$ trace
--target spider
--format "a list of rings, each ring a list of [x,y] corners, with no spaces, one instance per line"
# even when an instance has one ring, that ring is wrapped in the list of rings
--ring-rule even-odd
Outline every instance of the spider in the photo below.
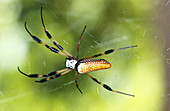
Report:
[[[114,52],[115,51],[121,50],[129,48],[137,47],[137,45],[131,46],[115,49],[106,50],[105,52],[88,57],[86,57],[81,59],[80,60],[78,56],[79,52],[79,47],[81,39],[86,28],[86,25],[84,28],[79,38],[78,44],[77,47],[77,54],[76,58],[73,56],[62,47],[62,46],[55,42],[51,35],[47,30],[44,23],[42,13],[42,6],[41,9],[41,21],[45,32],[47,36],[53,43],[58,49],[51,47],[43,42],[38,38],[30,33],[31,32],[27,29],[26,22],[24,23],[25,28],[28,33],[33,39],[34,40],[40,44],[44,45],[45,47],[55,53],[57,53],[61,55],[66,57],[66,63],[65,61],[66,68],[61,70],[51,72],[47,74],[27,74],[21,71],[18,66],[18,71],[24,75],[31,78],[43,78],[40,80],[34,82],[42,83],[52,79],[55,79],[61,76],[66,74],[71,71],[75,69],[76,71],[75,76],[75,80],[76,86],[80,92],[81,94],[82,92],[79,87],[77,81],[77,73],[85,74],[89,77],[94,81],[105,88],[106,89],[110,91],[126,95],[134,97],[135,95],[130,94],[115,90],[114,90],[107,85],[100,82],[95,78],[88,74],[88,72],[96,71],[98,70],[107,69],[111,67],[111,64],[107,61],[103,59],[92,59],[100,56],[110,54]]]

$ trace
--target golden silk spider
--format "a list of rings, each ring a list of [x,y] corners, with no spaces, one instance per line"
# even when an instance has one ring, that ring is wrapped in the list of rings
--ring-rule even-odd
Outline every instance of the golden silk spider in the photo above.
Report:
[[[44,23],[42,13],[42,6],[41,9],[41,18],[42,24],[44,28],[44,30],[47,36],[53,43],[58,49],[51,47],[43,42],[38,38],[30,33],[31,32],[27,29],[26,22],[25,23],[25,28],[26,30],[33,39],[37,42],[43,45],[50,50],[55,53],[57,53],[66,57],[66,63],[65,61],[66,67],[66,68],[61,70],[50,72],[50,73],[45,75],[41,74],[27,74],[23,72],[18,68],[19,72],[28,77],[33,78],[44,78],[38,81],[36,81],[34,82],[42,83],[47,81],[51,79],[55,79],[75,69],[76,71],[75,76],[75,80],[76,86],[81,93],[83,93],[82,92],[78,86],[77,79],[77,72],[82,74],[86,74],[89,77],[94,81],[105,88],[106,89],[110,91],[126,95],[134,97],[136,95],[129,94],[115,90],[112,89],[107,85],[100,82],[95,78],[89,75],[88,72],[96,71],[98,70],[107,69],[111,67],[111,64],[105,60],[103,59],[91,59],[97,57],[98,57],[103,55],[112,53],[112,52],[124,49],[130,48],[137,47],[137,45],[131,46],[115,49],[106,50],[105,52],[88,57],[87,57],[80,59],[78,57],[80,41],[81,41],[81,38],[86,28],[86,25],[84,28],[79,38],[78,44],[77,47],[77,56],[76,58],[69,53],[61,46],[57,43],[55,42],[51,35],[47,30]]]

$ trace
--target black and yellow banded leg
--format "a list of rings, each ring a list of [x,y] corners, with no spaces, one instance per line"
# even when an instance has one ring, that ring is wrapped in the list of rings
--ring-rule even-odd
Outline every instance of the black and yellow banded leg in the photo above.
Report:
[[[47,81],[51,79],[55,79],[73,70],[68,68],[67,69],[66,71],[55,75],[51,77],[42,79],[38,81],[34,81],[37,82],[42,83]]]
[[[106,89],[110,91],[122,94],[130,96],[135,97],[135,95],[129,94],[122,92],[111,89],[109,86],[100,82],[95,78],[94,78],[88,74],[86,72],[87,77],[88,76],[96,82],[101,85]]]
[[[78,60],[80,61],[86,59],[94,58],[97,57],[107,54],[109,54],[115,51],[121,50],[129,48],[137,47],[137,45],[133,45],[135,46],[130,46],[121,48],[115,49],[106,50],[105,52],[99,54],[93,55],[95,56],[86,57],[82,59]]]
[[[76,86],[80,92],[82,94],[83,94],[81,90],[78,85],[77,80],[77,72],[76,70],[76,75],[75,80]]]
[[[57,71],[50,72],[49,74],[27,74],[23,72],[19,69],[19,68],[18,66],[18,71],[24,75],[31,78],[35,78],[46,77],[52,76],[58,74],[62,72],[64,72],[68,70],[68,68],[67,68]]]
[[[60,50],[65,52],[68,56],[73,57],[72,55],[65,50],[64,50],[62,46],[56,43],[53,39],[51,35],[47,30],[44,23],[42,13],[42,6],[41,9],[41,18],[44,29],[45,32],[48,38],[52,41],[54,45],[58,47],[59,50],[60,48]]]
[[[30,35],[33,39],[34,40],[39,43],[43,45],[47,48],[51,50],[52,52],[57,53],[64,56],[69,57],[69,56],[61,52],[60,51],[53,47],[51,47],[43,42],[41,41],[43,40],[41,40],[37,37],[31,34],[29,31],[26,26],[26,21],[25,23],[25,28],[26,30]]]

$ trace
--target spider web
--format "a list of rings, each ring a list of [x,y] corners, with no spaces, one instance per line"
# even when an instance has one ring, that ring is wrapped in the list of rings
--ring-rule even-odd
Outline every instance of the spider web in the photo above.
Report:
[[[0,38],[0,110],[4,111],[17,109],[17,111],[29,110],[53,110],[66,111],[70,110],[79,111],[88,110],[99,111],[104,110],[127,111],[136,110],[151,111],[169,111],[169,98],[170,93],[169,89],[169,74],[170,60],[169,53],[170,49],[169,42],[169,6],[170,0],[165,0],[160,2],[159,0],[153,1],[118,0],[110,0],[106,1],[102,0],[86,1],[81,1],[76,0],[68,1],[67,0],[61,1],[58,0],[54,1],[39,0],[22,2],[17,0],[2,1],[0,2],[2,11],[0,11],[3,17],[0,18],[0,29],[1,27]],[[44,47],[34,42],[24,30],[23,23],[27,21],[29,30],[43,41],[51,46],[55,47],[45,35],[43,29],[40,18],[40,7],[44,5],[43,12],[44,21],[48,31],[52,34],[54,39],[69,52],[75,56],[77,50],[76,48],[80,34],[84,26],[87,25],[87,29],[84,34],[81,41],[79,56],[81,58],[91,56],[105,51],[109,49],[124,47],[138,44],[137,48],[119,51],[112,54],[99,57],[99,59],[105,59],[111,63],[112,67],[107,70],[96,71],[89,74],[114,89],[129,93],[135,94],[136,98],[131,98],[110,92],[106,90],[101,86],[97,84],[84,75],[78,75],[78,83],[84,94],[82,96],[75,87],[75,72],[73,71],[68,74],[61,77],[42,84],[34,83],[34,79],[30,79],[18,73],[16,67],[19,66],[25,73],[34,73],[45,74],[49,72],[65,68],[65,58],[58,54],[54,54],[52,53]]]

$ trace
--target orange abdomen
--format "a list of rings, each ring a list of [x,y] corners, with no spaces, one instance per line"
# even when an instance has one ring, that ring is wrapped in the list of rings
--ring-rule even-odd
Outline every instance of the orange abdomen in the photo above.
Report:
[[[77,67],[77,71],[80,73],[86,73],[99,70],[106,69],[110,68],[111,66],[111,64],[105,60],[103,59],[86,59],[88,60],[84,60],[80,61],[78,66]]]

